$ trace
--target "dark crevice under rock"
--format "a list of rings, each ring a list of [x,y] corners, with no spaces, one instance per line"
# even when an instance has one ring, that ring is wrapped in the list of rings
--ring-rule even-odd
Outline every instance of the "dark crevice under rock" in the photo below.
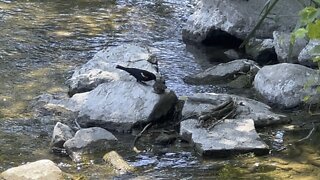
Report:
[[[227,32],[220,30],[216,30],[216,29],[210,31],[207,36],[201,43],[207,46],[222,46],[222,47],[238,49],[241,44],[244,41],[240,39],[227,33]]]

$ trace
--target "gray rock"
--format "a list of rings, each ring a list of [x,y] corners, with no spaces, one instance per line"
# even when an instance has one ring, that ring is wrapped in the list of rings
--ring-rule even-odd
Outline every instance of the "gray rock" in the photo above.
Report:
[[[182,119],[189,119],[189,117],[198,117],[203,114],[210,112],[210,110],[215,108],[222,103],[226,101],[231,97],[236,104],[236,113],[235,119],[243,119],[248,118],[253,119],[256,127],[260,127],[278,124],[286,123],[290,120],[283,115],[273,113],[268,105],[251,99],[238,96],[234,95],[223,94],[205,93],[200,93],[194,95],[190,97],[185,97],[185,104],[182,110]]]
[[[177,100],[175,93],[167,89],[164,93],[159,95],[155,93],[152,86],[148,85],[143,85],[134,81],[112,81],[114,82],[105,83],[100,85],[90,92],[76,94],[71,98],[66,99],[46,98],[49,101],[42,107],[51,109],[58,108],[64,108],[71,111],[77,112],[78,116],[78,123],[83,127],[93,126],[102,127],[109,130],[123,132],[130,131],[133,126],[137,123],[144,123],[155,120],[168,114],[170,110],[174,107]]]
[[[127,67],[132,67],[147,70],[156,74],[156,68],[149,62],[153,61],[152,56],[150,52],[147,48],[141,47],[131,44],[127,44],[114,47],[109,47],[108,49],[102,50],[95,54],[95,56],[89,61],[76,70],[72,76],[67,82],[69,89],[69,95],[71,96],[76,93],[89,91],[93,89],[99,85],[105,82],[115,81],[119,80],[130,81],[137,81],[134,77],[130,75],[126,72],[115,68],[117,64]]]
[[[301,65],[293,64],[284,63],[275,65],[265,66],[260,70],[258,72],[254,80],[254,86],[257,91],[267,100],[271,103],[279,106],[285,108],[291,108],[295,107],[304,103],[304,98],[310,95],[310,103],[319,103],[319,94],[316,89],[320,86],[319,73],[315,70],[311,69]]]
[[[274,45],[275,49],[278,59],[278,61],[284,63],[284,62],[289,63],[298,63],[298,58],[299,54],[303,48],[307,45],[307,41],[304,39],[297,39],[295,44],[293,46],[291,57],[292,58],[288,59],[289,55],[290,39],[290,33],[287,33],[275,31],[274,33],[273,31]]]
[[[58,122],[57,122],[54,128],[51,142],[51,146],[54,147],[63,148],[63,145],[65,142],[66,141],[72,138],[73,138],[74,134],[73,130],[68,126],[62,123]]]
[[[251,79],[250,84],[249,82],[250,86],[254,76],[258,70],[259,66],[254,61],[243,59],[239,60],[235,60],[227,63],[222,63],[207,69],[205,71],[198,74],[186,76],[184,79],[185,82],[192,84],[221,84],[230,82],[236,79],[240,76],[246,74],[244,75],[248,75],[248,78]]]
[[[300,53],[298,57],[298,60],[300,64],[311,67],[317,67],[318,65],[317,63],[313,62],[313,58],[316,56],[318,56],[320,55],[313,52],[312,53],[313,48],[317,46],[320,46],[320,40],[310,40],[308,44],[306,46]]]
[[[43,159],[45,160],[41,160],[25,164],[17,167],[11,168],[5,171],[0,175],[0,179],[11,180],[36,180],[40,179],[53,180],[59,180],[64,179],[62,171],[55,165],[55,163],[50,160]]]
[[[227,119],[223,122],[217,125],[209,131],[198,126],[198,120],[194,119],[189,119],[181,122],[180,135],[186,140],[194,144],[198,153],[204,156],[209,156],[220,157],[227,156],[233,154],[253,152],[259,155],[266,154],[269,152],[269,147],[261,140],[254,127],[254,121],[251,119]]]
[[[252,59],[260,65],[273,64],[277,62],[278,62],[276,53],[274,47],[273,39],[252,39],[245,45],[246,53],[252,57]]]
[[[102,128],[98,127],[91,127],[93,128],[89,128],[81,129],[77,131],[74,137],[66,141],[63,146],[71,155],[72,153],[73,152],[94,152],[111,148],[112,143],[116,142],[118,140],[117,139],[113,134],[106,130]]]
[[[240,57],[239,53],[235,50],[234,49],[230,49],[224,52],[224,54],[231,60],[235,60],[240,58]]]
[[[199,43],[202,42],[216,32],[220,30],[224,31],[238,38],[243,39],[245,38],[257,23],[260,17],[259,13],[263,8],[265,6],[266,0],[245,1],[237,0],[225,0],[221,1],[201,0],[194,13],[189,18],[186,26],[183,30],[183,39],[186,41],[190,41]],[[276,30],[281,31],[290,32],[295,26],[298,19],[296,12],[298,12],[304,7],[299,2],[290,0],[281,0],[277,4],[256,32],[256,38],[272,38],[272,32]]]

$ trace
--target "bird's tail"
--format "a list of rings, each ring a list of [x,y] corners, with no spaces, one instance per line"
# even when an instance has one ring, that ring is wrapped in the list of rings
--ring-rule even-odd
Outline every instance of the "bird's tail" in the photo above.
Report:
[[[116,65],[116,68],[124,70],[128,69],[124,67],[119,65]]]

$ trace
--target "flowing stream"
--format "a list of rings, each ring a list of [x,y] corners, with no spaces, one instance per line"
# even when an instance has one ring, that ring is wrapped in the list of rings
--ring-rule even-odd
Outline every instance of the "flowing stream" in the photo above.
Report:
[[[126,43],[134,43],[150,47],[158,60],[160,71],[165,77],[168,88],[172,89],[179,95],[187,95],[198,92],[227,92],[226,89],[215,86],[193,86],[185,84],[181,79],[186,75],[198,72],[202,69],[201,64],[194,61],[194,55],[188,51],[188,47],[182,42],[181,31],[188,17],[193,11],[195,0],[145,0],[76,0],[72,1],[58,0],[0,0],[0,139],[0,172],[12,167],[41,159],[50,159],[57,163],[66,172],[90,179],[105,179],[112,178],[103,162],[96,156],[80,167],[76,166],[68,157],[58,157],[50,153],[48,148],[54,123],[48,119],[45,123],[34,117],[28,105],[35,97],[44,93],[67,93],[67,88],[64,83],[70,77],[73,69],[88,61],[97,51],[110,46],[114,46]],[[291,157],[290,153],[275,153],[266,157],[255,157],[251,155],[247,155],[225,159],[203,159],[197,155],[189,144],[181,142],[166,148],[149,145],[152,150],[138,155],[128,149],[128,144],[132,141],[132,137],[127,135],[117,135],[124,143],[117,151],[131,164],[138,168],[137,174],[126,177],[117,177],[121,179],[142,176],[148,179],[211,179],[219,177],[223,179],[232,177],[261,178],[271,179],[276,178],[299,177],[297,174],[301,173],[301,177],[317,177],[319,172],[318,144],[315,140],[320,133],[316,133],[315,137],[302,146],[294,146],[291,152],[296,154]],[[262,130],[264,139],[269,139],[270,146],[275,149],[281,149],[285,139],[298,139],[306,135],[308,131],[289,132],[275,128]],[[271,169],[268,167],[275,163],[284,168]],[[254,169],[256,163],[260,163],[259,169]],[[305,159],[310,156],[313,161]]]

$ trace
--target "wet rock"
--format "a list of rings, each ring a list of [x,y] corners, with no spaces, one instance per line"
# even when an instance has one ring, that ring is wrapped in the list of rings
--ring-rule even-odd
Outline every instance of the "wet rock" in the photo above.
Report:
[[[284,115],[276,114],[271,111],[269,106],[265,104],[251,99],[233,95],[224,94],[204,93],[200,94],[200,93],[189,97],[185,97],[185,104],[182,110],[182,119],[197,118],[204,114],[210,113],[212,109],[214,109],[218,106],[226,101],[231,98],[235,102],[236,110],[235,114],[234,119],[243,119],[248,118],[253,119],[256,127],[261,127],[270,125],[287,123],[289,120]]]
[[[183,40],[199,43],[210,43],[216,42],[221,44],[228,39],[226,38],[221,38],[220,30],[240,39],[244,39],[261,18],[256,14],[264,8],[266,2],[265,0],[247,1],[223,0],[224,1],[201,0],[194,13],[189,18],[183,30]],[[296,13],[304,7],[298,2],[294,2],[290,0],[284,0],[278,2],[271,12],[276,18],[266,18],[260,27],[256,32],[256,37],[261,38],[272,37],[272,32],[275,30],[289,32],[294,28],[298,19]]]
[[[284,63],[275,65],[265,66],[260,70],[258,72],[254,80],[254,86],[257,91],[267,100],[271,103],[279,106],[285,108],[292,108],[303,104],[306,97],[309,97],[309,103],[319,103],[319,93],[316,92],[317,86],[318,88],[320,84],[319,75],[317,71],[306,67],[301,65],[293,64]]]
[[[11,180],[21,180],[25,179],[32,180],[44,179],[49,180],[59,180],[64,179],[62,171],[55,165],[55,163],[50,160],[49,160],[43,159],[45,160],[41,160],[33,162],[23,165],[17,167],[11,168],[5,171],[0,175],[0,179]]]
[[[105,150],[112,147],[112,144],[116,142],[118,140],[117,139],[113,134],[106,130],[102,128],[98,127],[91,127],[93,128],[89,128],[81,129],[77,131],[74,137],[66,141],[63,146],[70,153],[68,154],[72,154],[72,152],[94,152],[98,151]]]
[[[255,62],[256,62],[260,65],[274,64],[278,62],[276,53],[274,47],[273,39],[252,39],[245,45],[246,53],[249,55],[253,58]]]
[[[274,47],[278,58],[278,61],[284,63],[284,62],[289,63],[299,63],[298,61],[298,57],[302,49],[307,45],[307,41],[304,39],[297,39],[296,42],[293,47],[290,60],[289,58],[288,60],[289,55],[290,39],[290,33],[287,33],[275,31],[276,32],[273,32],[274,43]]]
[[[254,121],[251,119],[226,119],[221,123],[215,126],[213,129],[209,130],[199,127],[199,121],[196,119],[189,119],[181,122],[180,135],[186,140],[193,143],[195,147],[199,154],[203,156],[218,157],[223,157],[228,156],[233,154],[253,152],[259,155],[261,155],[269,153],[269,147],[261,140],[254,127]]]
[[[75,71],[71,78],[67,82],[69,89],[69,95],[71,96],[75,94],[92,90],[100,84],[107,82],[115,81],[119,80],[128,81],[137,81],[134,77],[130,75],[126,72],[115,68],[117,64],[127,67],[132,67],[146,70],[151,72],[157,74],[156,67],[152,64],[154,61],[150,52],[147,48],[142,47],[131,44],[126,44],[114,47],[110,47],[107,49],[99,51],[91,60],[77,69]]]
[[[116,172],[120,173],[118,174],[123,174],[133,172],[134,170],[134,168],[125,161],[117,152],[113,151],[106,153],[103,157],[104,161],[105,161],[114,167]]]
[[[62,123],[58,122],[57,122],[54,128],[51,143],[51,147],[63,148],[63,145],[65,142],[66,141],[72,138],[73,138],[74,134],[73,130],[68,126]]]
[[[178,137],[174,134],[170,134],[162,133],[155,139],[155,143],[161,145],[168,145],[173,143],[177,138]]]
[[[313,52],[312,53],[313,49],[317,46],[320,46],[320,40],[310,40],[308,44],[306,46],[300,53],[298,57],[298,60],[300,64],[311,67],[317,67],[318,65],[317,63],[313,62],[313,58],[315,58],[315,56],[320,55]]]
[[[253,80],[254,76],[258,70],[259,68],[257,64],[254,61],[243,59],[239,60],[235,60],[227,63],[222,63],[220,64],[207,69],[203,72],[193,75],[185,76],[184,81],[190,84],[221,84],[230,82],[236,79],[242,75],[247,75],[249,82],[250,80],[250,85]]]

